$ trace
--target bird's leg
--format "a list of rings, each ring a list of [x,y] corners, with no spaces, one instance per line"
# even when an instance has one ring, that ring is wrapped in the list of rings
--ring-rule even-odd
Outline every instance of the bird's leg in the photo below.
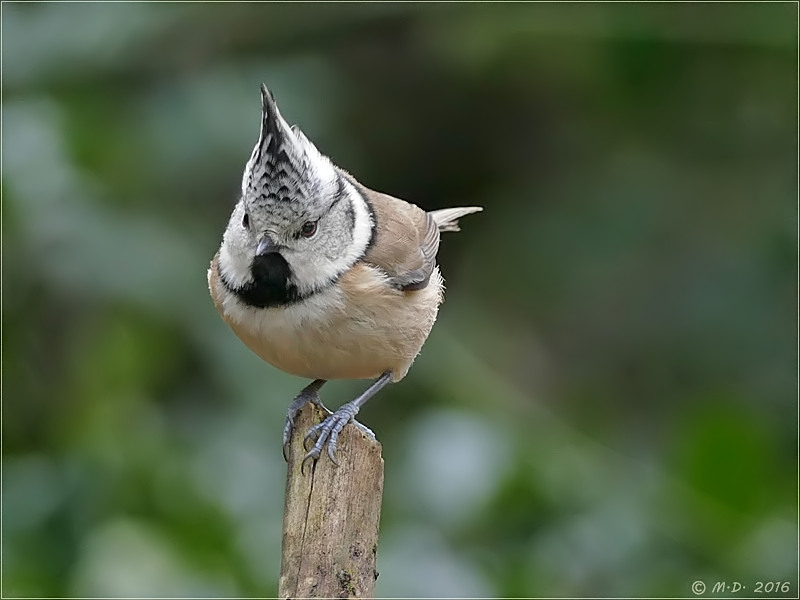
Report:
[[[326,411],[329,415],[333,414],[321,403],[318,393],[320,389],[326,382],[327,380],[317,379],[304,388],[293,400],[288,409],[283,435],[283,452],[284,458],[288,463],[288,452],[292,434],[295,424],[295,420],[306,403],[310,402]]]
[[[364,392],[351,402],[345,404],[323,421],[309,429],[304,440],[304,445],[316,436],[316,440],[313,446],[303,459],[303,468],[307,461],[315,462],[320,456],[323,449],[327,443],[327,453],[333,463],[338,465],[335,456],[339,434],[347,423],[352,421],[374,439],[374,434],[367,428],[354,420],[354,418],[364,404],[391,381],[391,372],[386,372],[373,382]]]

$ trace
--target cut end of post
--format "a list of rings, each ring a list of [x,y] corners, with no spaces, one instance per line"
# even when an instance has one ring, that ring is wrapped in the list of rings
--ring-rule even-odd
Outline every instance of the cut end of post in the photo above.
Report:
[[[321,409],[310,404],[304,407],[296,422],[296,428],[289,448],[285,506],[283,522],[282,555],[278,595],[282,598],[314,597],[373,598],[377,575],[376,564],[380,513],[383,491],[383,463],[381,445],[352,424],[348,424],[342,431],[336,456],[338,467],[324,453],[316,463],[306,465],[305,474],[300,470],[307,450],[303,446],[304,433],[313,425],[322,421],[326,415]]]

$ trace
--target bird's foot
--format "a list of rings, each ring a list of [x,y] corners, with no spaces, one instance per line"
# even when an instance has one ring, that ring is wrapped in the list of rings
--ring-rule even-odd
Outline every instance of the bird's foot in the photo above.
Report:
[[[375,434],[367,427],[355,420],[359,407],[354,401],[343,406],[320,423],[310,428],[305,436],[304,447],[316,437],[315,443],[302,460],[301,470],[303,470],[308,462],[314,463],[320,458],[323,449],[327,444],[327,453],[331,461],[338,466],[335,456],[338,444],[338,437],[346,424],[351,422],[360,429],[371,439],[375,440]]]
[[[295,422],[303,407],[309,402],[322,409],[330,415],[334,414],[322,404],[319,395],[319,389],[324,382],[314,381],[305,388],[294,398],[287,411],[287,415],[283,435],[283,454],[284,458],[288,463],[288,452],[293,432],[295,428]]]

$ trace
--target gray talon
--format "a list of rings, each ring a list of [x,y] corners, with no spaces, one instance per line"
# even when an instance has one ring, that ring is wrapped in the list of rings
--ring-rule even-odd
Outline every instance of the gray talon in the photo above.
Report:
[[[326,411],[329,415],[332,414],[321,402],[318,391],[324,384],[326,380],[316,380],[307,386],[294,398],[287,411],[287,415],[283,433],[283,452],[284,458],[288,463],[288,453],[293,432],[296,423],[296,419],[305,405],[310,402]]]
[[[341,432],[347,423],[354,421],[355,412],[350,404],[346,404],[334,413],[330,415],[322,422],[310,428],[306,434],[304,441],[304,446],[307,447],[307,443],[316,437],[313,446],[305,456],[304,461],[309,460],[317,461],[321,455],[323,449],[327,444],[327,453],[333,463],[338,465],[335,456],[338,445],[338,438]]]
[[[386,372],[377,379],[359,396],[354,400],[344,405],[335,412],[330,414],[320,423],[309,428],[303,440],[303,448],[309,450],[301,462],[301,472],[305,472],[306,463],[315,463],[320,457],[323,449],[327,444],[327,453],[331,461],[337,466],[340,466],[335,457],[338,447],[338,439],[341,432],[346,425],[351,422],[370,438],[375,440],[375,434],[367,427],[355,420],[355,417],[364,403],[371,397],[390,382],[392,373]],[[292,410],[299,401],[301,397],[297,397],[290,407],[290,412],[287,418],[287,423],[291,420]],[[316,381],[301,392],[301,396],[306,393],[316,383]],[[310,451],[307,444],[316,437]],[[312,390],[315,396],[317,390]],[[288,428],[291,432],[291,424]]]

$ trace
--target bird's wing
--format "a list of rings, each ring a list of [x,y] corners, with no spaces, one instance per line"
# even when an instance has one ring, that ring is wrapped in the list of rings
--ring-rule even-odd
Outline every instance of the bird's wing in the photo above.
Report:
[[[371,206],[376,223],[374,241],[363,260],[383,270],[389,276],[391,284],[402,290],[417,290],[426,287],[436,264],[436,257],[440,238],[439,227],[435,219],[418,206],[387,195],[366,190],[367,199]]]

